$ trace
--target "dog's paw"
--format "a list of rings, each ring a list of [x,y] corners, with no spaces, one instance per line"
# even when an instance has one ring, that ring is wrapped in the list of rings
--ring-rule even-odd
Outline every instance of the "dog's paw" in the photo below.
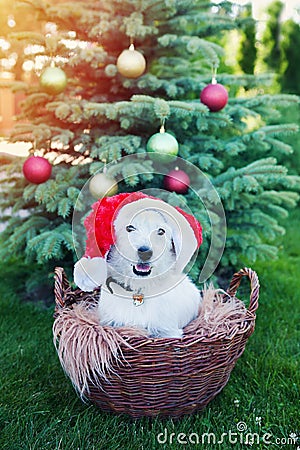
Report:
[[[156,333],[155,337],[172,338],[174,338],[181,339],[183,335],[183,330],[181,329],[171,329],[167,330],[161,330]]]
[[[179,330],[172,330],[169,336],[167,337],[175,338],[179,338],[179,339],[183,337],[183,330],[181,329],[177,329]]]
[[[77,286],[83,291],[88,292],[92,291],[102,285],[106,281],[107,275],[107,267],[106,262],[103,258],[97,257],[93,258],[89,258],[83,257],[75,264],[74,269],[74,281]]]

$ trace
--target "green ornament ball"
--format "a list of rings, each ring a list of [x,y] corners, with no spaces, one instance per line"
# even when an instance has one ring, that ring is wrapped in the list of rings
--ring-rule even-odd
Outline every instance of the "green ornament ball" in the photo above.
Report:
[[[45,69],[40,76],[39,82],[42,89],[47,93],[51,95],[56,95],[62,93],[65,89],[67,85],[67,76],[63,70],[55,66],[50,66]]]
[[[147,143],[146,149],[148,153],[159,154],[163,160],[163,157],[176,157],[178,153],[179,147],[178,142],[174,136],[169,133],[165,132],[158,132],[151,136]]]

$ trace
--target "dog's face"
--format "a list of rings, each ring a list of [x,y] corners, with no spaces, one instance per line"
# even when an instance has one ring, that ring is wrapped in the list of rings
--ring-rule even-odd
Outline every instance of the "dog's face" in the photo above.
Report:
[[[139,279],[144,281],[167,275],[173,268],[176,260],[176,256],[171,227],[169,226],[166,218],[162,212],[148,209],[138,212],[130,219],[128,223],[118,223],[115,229],[116,239],[116,243],[111,249],[107,258],[108,266],[113,276],[118,278],[132,279],[132,281]]]

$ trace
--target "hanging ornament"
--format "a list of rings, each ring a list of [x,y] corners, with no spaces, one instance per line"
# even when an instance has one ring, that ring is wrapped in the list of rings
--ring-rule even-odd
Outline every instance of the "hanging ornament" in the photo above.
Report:
[[[151,136],[147,143],[146,150],[150,153],[157,153],[166,156],[177,156],[178,152],[179,146],[178,142],[174,136],[169,133],[165,131],[164,125],[162,125],[159,132]]]
[[[186,194],[189,188],[190,184],[190,179],[188,175],[182,170],[180,170],[177,166],[175,169],[170,171],[164,178],[163,184],[164,188],[170,191],[175,192],[179,194]]]
[[[27,159],[23,165],[23,173],[26,179],[30,182],[35,184],[39,184],[43,183],[49,179],[51,175],[52,170],[52,166],[46,158],[39,156],[32,155]]]
[[[118,186],[117,181],[113,178],[109,177],[104,171],[103,173],[99,173],[93,176],[89,183],[89,190],[92,196],[96,199],[98,199],[115,195],[118,191]]]
[[[211,83],[205,87],[202,91],[200,95],[200,99],[202,103],[206,105],[211,110],[209,111],[215,112],[219,111],[225,107],[228,101],[228,93],[225,87],[218,83],[215,84]]]
[[[145,70],[146,66],[146,61],[143,55],[138,51],[134,49],[134,44],[131,44],[129,49],[123,50],[119,56],[117,60],[117,68],[120,74],[128,78],[137,78],[143,74]]]
[[[64,71],[60,68],[55,66],[53,61],[49,67],[48,67],[41,73],[39,81],[41,87],[44,91],[50,95],[56,95],[62,93],[65,89],[67,85],[67,77]]]
[[[212,82],[203,89],[200,94],[200,101],[208,107],[210,111],[215,112],[219,111],[225,107],[228,101],[228,92],[225,87],[221,84],[217,83],[216,75],[217,71],[217,66],[215,63],[212,68]]]

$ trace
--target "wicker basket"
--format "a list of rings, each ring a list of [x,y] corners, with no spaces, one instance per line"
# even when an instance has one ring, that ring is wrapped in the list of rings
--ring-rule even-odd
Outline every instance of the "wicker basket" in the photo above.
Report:
[[[244,350],[247,340],[254,330],[256,317],[255,313],[258,306],[259,286],[257,275],[252,269],[244,268],[234,275],[227,292],[231,297],[235,297],[238,287],[243,276],[249,277],[251,285],[250,303],[248,309],[242,304],[245,310],[244,321],[229,327],[227,332],[221,335],[217,333],[207,336],[185,333],[183,339],[136,337],[130,340],[131,347],[125,346],[121,349],[128,364],[117,366],[117,373],[111,373],[109,379],[101,381],[101,386],[92,383],[83,395],[103,410],[129,414],[132,418],[138,418],[144,416],[165,416],[177,418],[186,414],[190,414],[202,409],[221,391],[228,381],[232,370]],[[63,269],[56,267],[55,274],[56,318],[63,312],[71,311],[74,303],[83,302],[97,302],[98,293],[87,294],[78,289],[72,290]],[[228,296],[224,295],[224,303]]]

